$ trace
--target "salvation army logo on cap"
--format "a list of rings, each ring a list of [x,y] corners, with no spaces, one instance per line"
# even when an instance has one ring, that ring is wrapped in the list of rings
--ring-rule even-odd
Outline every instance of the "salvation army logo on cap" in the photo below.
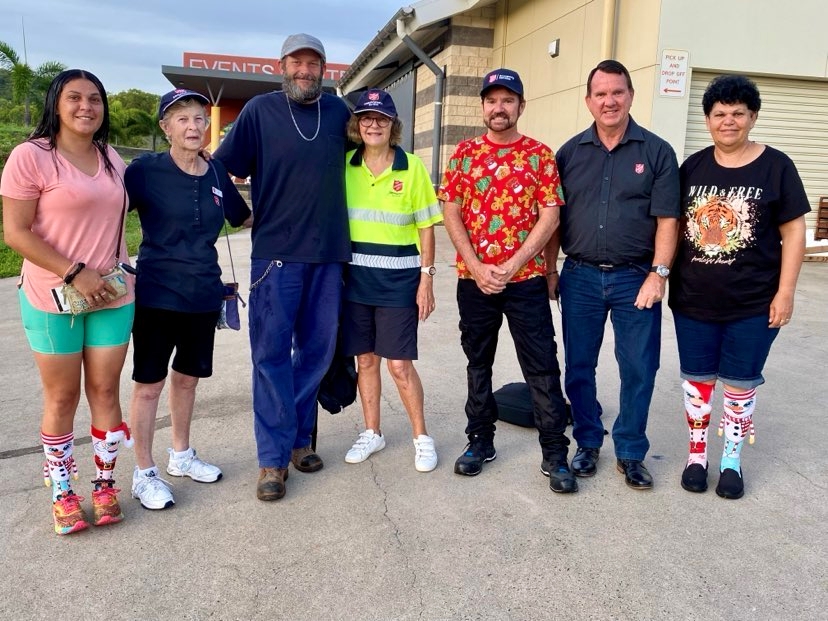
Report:
[[[371,111],[379,113],[393,119],[397,117],[397,111],[391,95],[385,91],[378,89],[371,89],[361,94],[354,110],[354,114],[358,114]]]
[[[524,92],[522,82],[517,72],[508,69],[502,68],[491,71],[484,77],[483,84],[480,92],[481,98],[489,88],[496,86],[502,86],[512,91],[522,97]]]

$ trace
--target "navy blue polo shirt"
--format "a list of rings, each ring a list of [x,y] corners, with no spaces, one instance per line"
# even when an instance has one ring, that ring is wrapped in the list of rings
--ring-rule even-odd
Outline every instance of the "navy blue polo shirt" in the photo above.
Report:
[[[599,264],[650,263],[653,257],[657,217],[679,218],[680,212],[679,172],[675,152],[668,143],[651,132],[642,128],[631,118],[621,142],[609,152],[599,139],[594,124],[565,143],[555,154],[567,204],[561,208],[561,248],[566,255],[574,259]]]
[[[130,208],[138,211],[143,236],[137,262],[136,303],[142,306],[184,312],[207,312],[219,310],[222,300],[222,275],[215,244],[223,229],[225,217],[234,226],[240,226],[250,215],[250,211],[220,161],[212,160],[215,172],[209,169],[201,176],[191,175],[181,170],[166,152],[143,155],[126,167],[125,183],[130,199]],[[224,279],[231,280],[228,273]]]

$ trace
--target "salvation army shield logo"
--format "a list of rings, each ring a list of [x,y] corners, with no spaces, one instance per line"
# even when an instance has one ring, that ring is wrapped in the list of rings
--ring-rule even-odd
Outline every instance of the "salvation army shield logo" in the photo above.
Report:
[[[400,180],[394,180],[393,183],[393,188],[394,192],[399,193],[403,191],[403,182]]]
[[[378,101],[381,95],[377,92],[370,92],[368,95],[368,99],[371,101]]]
[[[643,163],[636,163],[634,167],[634,169],[635,173],[640,175],[644,173],[645,167]]]

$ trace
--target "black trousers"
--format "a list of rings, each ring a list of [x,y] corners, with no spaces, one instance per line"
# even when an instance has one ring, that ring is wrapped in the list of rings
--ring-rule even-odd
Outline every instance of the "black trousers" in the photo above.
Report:
[[[492,295],[483,294],[472,279],[458,279],[457,296],[460,319],[461,344],[468,360],[467,371],[468,395],[465,410],[468,421],[466,433],[469,437],[478,436],[493,438],[498,414],[492,388],[492,370],[498,342],[499,330],[505,315],[511,333],[520,367],[532,397],[535,423],[544,458],[550,461],[566,458],[569,442],[565,435],[566,421],[565,402],[561,387],[561,373],[557,358],[557,349],[545,278],[537,277],[521,282],[508,284],[503,292]]]

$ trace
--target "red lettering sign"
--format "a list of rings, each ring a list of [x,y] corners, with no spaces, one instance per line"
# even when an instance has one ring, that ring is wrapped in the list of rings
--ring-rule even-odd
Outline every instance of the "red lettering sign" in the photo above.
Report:
[[[183,52],[183,65],[187,68],[204,69],[216,71],[276,75],[282,75],[281,67],[279,59],[271,58],[245,57],[205,53]],[[338,81],[348,69],[350,65],[335,63],[328,63],[325,67],[326,71],[323,77],[330,80]]]

